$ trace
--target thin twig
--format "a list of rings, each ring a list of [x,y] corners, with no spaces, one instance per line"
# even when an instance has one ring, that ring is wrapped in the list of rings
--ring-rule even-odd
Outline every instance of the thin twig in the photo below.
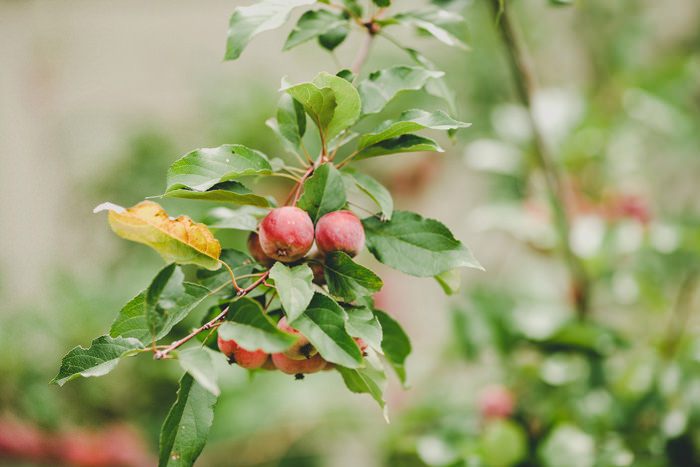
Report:
[[[305,161],[303,157],[295,150],[294,151],[290,151],[295,157],[302,167],[306,167],[308,165],[307,162],[309,161]],[[306,152],[306,148],[303,148],[303,144],[300,140],[300,145],[301,145],[304,151]],[[307,159],[308,157],[308,152],[307,154]]]
[[[313,159],[305,146],[304,142],[301,139],[300,142],[300,146],[304,152],[305,155],[307,159],[307,161],[309,165],[313,165],[314,163]],[[307,166],[307,164],[302,164],[303,166]]]
[[[492,0],[491,4],[498,29],[506,47],[515,82],[519,97],[523,104],[527,108],[535,144],[534,161],[543,174],[548,194],[549,201],[555,220],[555,227],[558,233],[563,256],[571,277],[571,282],[574,292],[576,310],[579,317],[583,318],[588,312],[590,303],[591,283],[583,264],[573,251],[570,241],[570,228],[569,221],[563,201],[565,197],[565,193],[558,170],[553,162],[554,158],[534,115],[532,104],[533,97],[536,91],[536,86],[533,72],[524,46],[518,38],[511,19],[509,8],[500,0]]]
[[[284,166],[283,169],[284,170],[288,171],[289,173],[302,175],[305,172],[306,165],[304,165],[305,168],[302,168],[290,166]]]
[[[303,185],[306,180],[313,172],[315,168],[312,165],[301,178],[298,183],[291,202],[291,205],[294,206],[296,205],[300,197],[302,190]]]
[[[233,271],[229,265],[225,262],[223,260],[219,260],[221,264],[225,266],[225,267],[228,271],[231,277],[231,282],[235,290],[237,291],[241,290],[237,283],[235,275]]]
[[[230,306],[227,306],[221,313],[211,320],[193,331],[186,336],[172,343],[161,350],[156,351],[154,355],[154,359],[158,360],[167,358],[169,353],[187,342],[202,332],[212,328],[225,318],[229,310]],[[236,296],[239,298],[245,296],[261,284],[266,283],[266,280],[269,275],[269,271],[267,271],[262,274],[260,278],[244,289],[238,289]]]
[[[276,172],[277,173],[272,173],[268,175],[273,176],[289,179],[295,181],[296,183],[299,179],[298,177],[292,174],[291,174]]]
[[[254,282],[250,285],[244,289],[240,290],[237,294],[238,298],[244,296],[253,290],[261,284],[267,285],[266,280],[269,276],[270,272],[271,271],[267,270]]]
[[[344,167],[346,165],[355,157],[359,154],[359,151],[355,151],[348,156],[344,159],[338,164],[337,163],[337,168],[340,169]]]
[[[228,305],[222,312],[213,319],[196,329],[186,336],[172,343],[163,349],[155,352],[154,359],[158,360],[167,358],[168,354],[193,338],[200,333],[212,328],[217,323],[225,318],[229,309]]]

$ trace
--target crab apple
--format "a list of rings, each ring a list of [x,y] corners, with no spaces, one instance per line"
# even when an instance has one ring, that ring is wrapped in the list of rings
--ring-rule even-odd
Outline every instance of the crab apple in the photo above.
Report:
[[[365,233],[360,219],[351,211],[344,210],[342,211],[337,211],[326,214],[319,219],[316,226],[316,243],[320,251],[324,253],[328,253],[334,251],[341,251],[346,253],[351,256],[355,256],[363,249],[365,241]]]
[[[483,416],[488,419],[507,418],[512,414],[515,406],[515,400],[511,391],[504,387],[500,386],[492,386],[485,389],[481,396],[479,403],[480,410]]]
[[[284,352],[285,356],[293,360],[302,360],[309,359],[318,353],[317,351],[307,338],[301,334],[298,330],[290,326],[287,322],[286,317],[282,317],[278,323],[278,328],[283,331],[293,335],[297,336],[297,340],[288,350]]]
[[[302,379],[304,374],[316,373],[324,369],[326,365],[326,361],[318,354],[308,359],[300,360],[294,360],[282,353],[276,353],[271,355],[272,361],[277,369],[287,374],[295,375],[297,379]]]
[[[266,255],[261,246],[259,236],[256,232],[252,232],[248,238],[247,243],[248,250],[251,255],[256,261],[265,266],[271,266],[274,262],[274,260]]]
[[[291,206],[287,206],[273,209],[261,222],[259,228],[259,242],[264,254],[273,259],[283,262],[293,262],[303,257],[311,249],[314,239],[314,228],[312,220],[306,212],[299,208]]]
[[[265,364],[268,359],[269,355],[261,350],[250,351],[241,347],[233,340],[226,340],[217,335],[217,342],[219,350],[228,357],[230,363],[235,363],[244,368],[249,369],[255,369],[260,368]]]
[[[265,362],[261,367],[262,369],[266,370],[273,371],[277,369],[272,361],[271,356],[268,356],[268,357]]]

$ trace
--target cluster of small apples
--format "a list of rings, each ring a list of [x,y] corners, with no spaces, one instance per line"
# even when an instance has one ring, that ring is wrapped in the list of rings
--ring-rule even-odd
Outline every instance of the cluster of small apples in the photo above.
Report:
[[[278,323],[278,328],[297,337],[295,344],[285,352],[269,354],[261,350],[246,350],[233,340],[225,340],[218,336],[217,342],[220,351],[228,358],[230,363],[234,363],[246,369],[278,370],[287,374],[294,375],[298,379],[302,379],[303,375],[331,370],[335,368],[333,364],[323,359],[307,338],[297,330],[288,325],[286,318],[282,317]],[[361,351],[365,352],[367,345],[362,339],[357,338],[356,342]]]
[[[315,228],[311,219],[307,212],[299,208],[290,206],[273,209],[259,224],[259,233],[252,233],[248,241],[248,247],[254,259],[264,265],[270,265],[276,261],[290,263],[298,261],[305,257],[312,247],[315,239],[318,250],[321,255],[336,251],[342,251],[353,257],[364,247],[365,235],[361,221],[355,214],[347,210],[334,211],[326,214],[319,219]]]
[[[308,264],[314,274],[314,282],[322,286],[324,282],[323,256],[331,252],[341,251],[352,257],[356,255],[364,248],[365,235],[361,220],[351,211],[343,210],[327,213],[318,220],[315,227],[307,212],[293,205],[273,209],[261,222],[257,233],[252,233],[248,240],[248,248],[253,258],[261,264],[271,266],[276,261],[287,263],[302,262],[311,249],[315,239],[318,253],[308,260]],[[224,340],[219,336],[217,341],[219,349],[231,362],[248,369],[257,369],[278,370],[301,379],[302,375],[333,369],[333,364],[325,361],[305,336],[288,324],[285,317],[281,317],[277,325],[280,330],[296,336],[297,340],[293,346],[285,352],[269,354],[261,350],[246,350],[232,340]],[[361,339],[355,339],[361,351],[365,352],[367,345]]]

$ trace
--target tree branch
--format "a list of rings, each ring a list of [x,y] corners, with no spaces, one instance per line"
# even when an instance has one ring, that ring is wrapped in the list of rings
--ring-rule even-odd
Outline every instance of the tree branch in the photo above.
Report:
[[[545,181],[549,201],[554,217],[555,227],[558,233],[562,253],[570,275],[577,315],[582,319],[587,314],[590,306],[591,283],[587,273],[582,263],[572,250],[570,240],[570,225],[564,202],[565,194],[558,170],[553,161],[554,157],[535,118],[532,103],[536,89],[536,85],[531,65],[526,52],[525,47],[519,39],[511,19],[509,8],[503,0],[491,0],[491,5],[498,30],[506,48],[515,83],[520,100],[527,109],[533,134],[535,148],[534,155],[534,162],[542,173]]]
[[[201,333],[215,327],[221,321],[226,318],[229,309],[228,305],[221,313],[211,320],[184,337],[159,350],[155,351],[154,358],[158,360],[167,358],[168,354]],[[384,11],[381,11],[366,23],[359,23],[366,28],[367,32],[362,45],[353,61],[352,68],[353,73],[359,74],[368,57],[374,37],[378,31],[378,26],[374,21]],[[292,178],[297,182],[287,198],[286,204],[296,205],[301,194],[303,184],[308,177],[312,175],[316,166],[304,147],[304,151],[309,161],[309,167],[299,179],[290,175],[282,174],[286,177]],[[267,285],[266,279],[269,275],[269,270],[262,274],[260,278],[246,288],[239,287],[234,274],[230,267],[222,261],[222,264],[228,268],[237,297],[243,297],[261,284]],[[323,132],[319,130],[322,144],[322,154],[320,159],[321,163],[328,161],[326,144]]]
[[[166,358],[170,352],[176,349],[189,341],[200,333],[213,328],[215,326],[227,316],[230,306],[227,306],[221,313],[211,320],[200,327],[194,330],[186,336],[172,343],[166,347],[155,352],[154,359],[158,360]],[[262,274],[260,278],[244,289],[239,289],[236,296],[238,298],[245,296],[261,284],[264,283],[269,275],[269,270]]]

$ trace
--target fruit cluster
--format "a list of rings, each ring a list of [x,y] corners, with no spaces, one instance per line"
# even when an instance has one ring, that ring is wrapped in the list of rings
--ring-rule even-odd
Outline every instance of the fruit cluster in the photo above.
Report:
[[[315,240],[318,252],[310,256],[306,261],[314,274],[313,282],[320,286],[325,283],[323,260],[325,254],[336,251],[341,251],[353,257],[363,249],[365,241],[364,229],[360,220],[355,214],[347,210],[334,211],[323,215],[318,221],[315,228],[308,212],[294,206],[287,206],[273,209],[260,223],[258,233],[254,232],[249,236],[247,244],[251,256],[262,265],[271,266],[276,261],[287,263],[302,262],[311,250]],[[325,361],[305,336],[288,324],[286,318],[282,316],[277,325],[279,329],[297,337],[295,344],[283,353],[268,354],[261,350],[245,349],[233,340],[224,340],[219,335],[217,341],[219,350],[233,363],[247,369],[279,370],[285,373],[295,375],[299,380],[306,374],[333,369],[333,364]],[[362,352],[366,350],[367,344],[357,337],[356,341]]]

